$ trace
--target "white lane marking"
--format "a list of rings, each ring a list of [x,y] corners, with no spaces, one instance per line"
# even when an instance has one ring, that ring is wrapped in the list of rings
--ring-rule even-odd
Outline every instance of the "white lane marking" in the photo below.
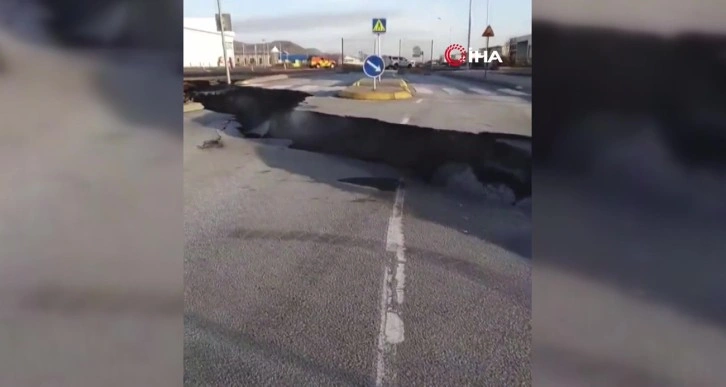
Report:
[[[450,95],[460,95],[464,93],[461,90],[453,88],[442,88],[443,91]]]
[[[275,85],[266,87],[268,89],[286,89],[291,87],[295,85],[293,84],[283,84],[279,85]]]
[[[395,253],[395,261],[387,258],[384,271],[383,285],[381,295],[381,322],[378,340],[378,348],[376,372],[376,386],[395,385],[395,373],[387,367],[394,359],[396,351],[396,345],[404,341],[405,331],[400,309],[404,299],[405,275],[404,270],[406,261],[403,228],[403,207],[405,191],[403,181],[400,181],[398,187],[391,215],[389,219],[386,241],[386,251]]]
[[[301,86],[292,88],[292,90],[300,91],[305,92],[313,92],[317,91],[321,89],[321,86],[319,85],[305,85]]]
[[[527,93],[515,90],[513,89],[501,88],[496,91],[507,94],[517,96],[529,96],[529,94]]]
[[[401,122],[401,124],[406,124],[410,121],[410,117],[406,116],[404,116]]]
[[[433,91],[430,89],[423,87],[416,86],[415,89],[416,93],[419,94],[433,94]]]
[[[322,89],[325,91],[338,91],[346,89],[349,86],[329,86]]]
[[[490,96],[496,94],[492,92],[484,89],[473,87],[468,89],[473,92],[481,95]]]
[[[417,104],[418,104],[422,102],[423,100],[424,99],[419,99],[414,102]]]

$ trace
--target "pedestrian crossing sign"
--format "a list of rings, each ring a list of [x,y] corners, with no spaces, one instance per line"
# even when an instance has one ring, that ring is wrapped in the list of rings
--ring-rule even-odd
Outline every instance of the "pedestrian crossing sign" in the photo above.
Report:
[[[376,18],[372,19],[372,32],[378,34],[387,32],[386,31],[386,19],[384,18]]]

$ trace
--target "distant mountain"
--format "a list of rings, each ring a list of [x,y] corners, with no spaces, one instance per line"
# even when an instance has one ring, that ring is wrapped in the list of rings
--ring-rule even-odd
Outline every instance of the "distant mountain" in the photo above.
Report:
[[[285,51],[292,55],[315,55],[335,57],[339,56],[339,53],[325,53],[315,48],[305,48],[293,42],[284,40],[282,41],[274,40],[276,41],[253,43],[248,43],[236,41],[234,43],[234,49],[235,53],[240,54],[242,53],[249,54],[256,52],[262,54],[267,46],[267,50],[271,50],[276,47],[281,51]]]

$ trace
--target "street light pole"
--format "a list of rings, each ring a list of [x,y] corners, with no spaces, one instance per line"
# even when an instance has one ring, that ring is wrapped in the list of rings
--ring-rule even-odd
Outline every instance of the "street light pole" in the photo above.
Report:
[[[444,50],[449,46],[452,44],[452,29],[451,25],[449,25],[448,32],[448,44],[444,46]],[[437,17],[437,20],[443,23],[446,21],[440,17]]]
[[[220,23],[220,31],[223,47],[223,52],[224,64],[226,71],[226,76],[228,85],[231,85],[231,76],[230,72],[228,56],[226,46],[227,48],[225,36],[224,20],[222,15],[221,4],[221,0],[217,0],[217,5]]]
[[[468,24],[468,28],[467,45],[466,50],[469,50],[471,45],[471,35],[472,13],[472,0],[469,0]],[[468,52],[466,53],[467,59],[467,69],[471,69],[471,62],[468,57],[469,53]]]

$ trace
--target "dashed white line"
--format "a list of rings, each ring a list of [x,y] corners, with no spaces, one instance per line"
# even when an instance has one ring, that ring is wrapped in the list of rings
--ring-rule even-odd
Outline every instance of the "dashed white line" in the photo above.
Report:
[[[424,99],[418,99],[414,102],[417,104],[421,103],[423,100]]]
[[[481,95],[490,96],[496,94],[492,92],[491,91],[479,88],[473,87],[468,89],[473,92]]]
[[[442,88],[443,91],[450,95],[460,95],[464,93],[461,90],[453,88]]]
[[[406,124],[410,121],[410,117],[406,116],[405,115],[401,121],[401,124]]]
[[[423,87],[416,86],[415,89],[416,93],[419,94],[433,94],[433,91],[430,89]]]
[[[527,93],[512,89],[502,88],[501,88],[496,91],[507,94],[517,96],[529,96],[529,94]]]
[[[401,305],[404,299],[405,279],[405,265],[406,261],[403,228],[403,207],[405,191],[403,181],[401,181],[396,192],[392,213],[389,219],[386,242],[386,251],[395,253],[395,260],[387,257],[384,272],[383,284],[381,296],[381,322],[378,340],[378,349],[376,369],[376,386],[395,385],[395,371],[389,368],[396,354],[396,345],[404,341],[405,336],[404,323],[401,317]]]

